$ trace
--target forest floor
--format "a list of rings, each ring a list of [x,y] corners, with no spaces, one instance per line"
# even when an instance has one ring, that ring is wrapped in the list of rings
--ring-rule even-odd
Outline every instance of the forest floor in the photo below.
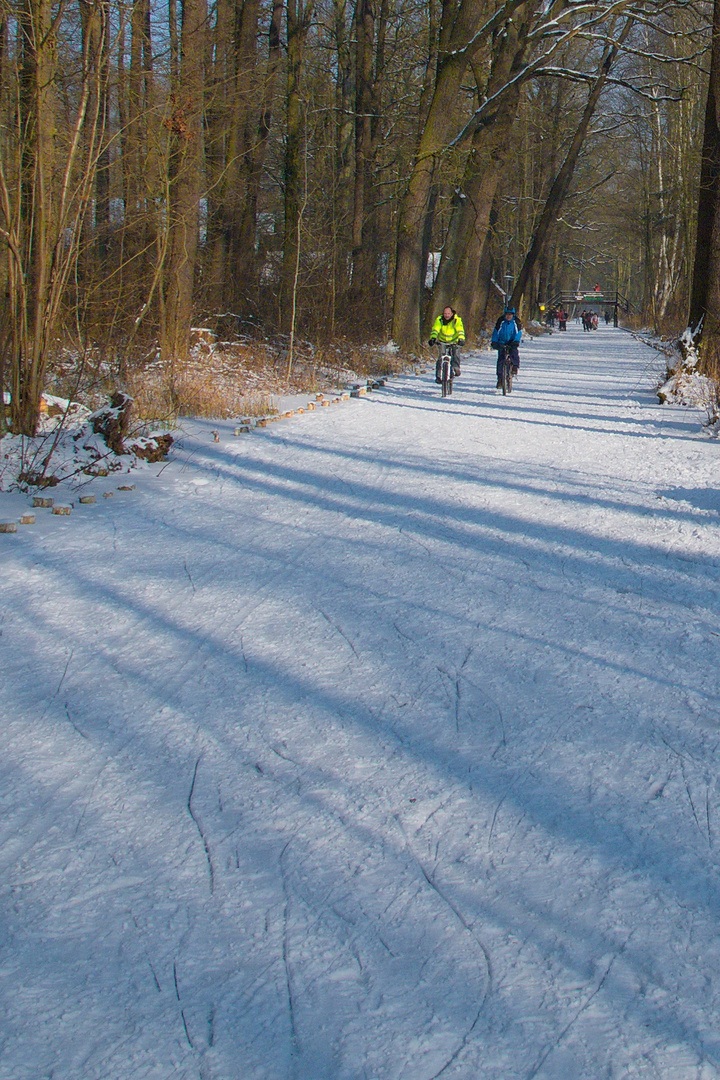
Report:
[[[525,345],[516,392],[504,399],[494,393],[494,353],[467,353],[453,398],[442,400],[430,374],[400,376],[372,394],[234,437],[231,422],[188,422],[169,463],[145,467],[128,480],[95,478],[87,490],[115,492],[62,518],[38,509],[36,522],[0,539],[0,710],[1,1080],[597,1080],[717,1080],[720,1076],[720,509],[717,442],[703,432],[701,411],[656,403],[663,359],[619,329],[587,334],[574,326]],[[0,492],[2,517],[26,506],[27,497]]]

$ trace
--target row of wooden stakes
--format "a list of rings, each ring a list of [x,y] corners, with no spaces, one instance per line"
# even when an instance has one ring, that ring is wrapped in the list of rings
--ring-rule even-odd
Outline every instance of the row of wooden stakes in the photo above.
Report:
[[[32,504],[33,508],[50,509],[53,515],[62,516],[69,516],[74,508],[74,503],[66,504],[56,504],[53,498],[39,495],[33,497]],[[16,533],[18,525],[35,525],[36,515],[29,511],[22,514],[18,522],[14,521],[0,522],[0,533]],[[95,495],[82,495],[77,499],[80,504],[93,504],[97,501]],[[135,484],[118,485],[117,491],[131,491],[135,489]],[[104,499],[114,496],[115,492],[110,490],[103,493]]]
[[[315,400],[308,402],[306,406],[276,414],[259,418],[254,421],[250,418],[244,419],[234,430],[233,434],[237,436],[244,434],[250,431],[252,427],[264,428],[275,422],[300,414],[313,411],[318,407],[325,407],[346,401],[352,398],[358,398],[366,395],[369,391],[383,387],[386,383],[386,378],[370,381],[366,384],[356,384],[351,391],[345,391],[333,398],[329,398],[322,394],[317,394]],[[219,433],[214,432],[215,441],[219,441]]]

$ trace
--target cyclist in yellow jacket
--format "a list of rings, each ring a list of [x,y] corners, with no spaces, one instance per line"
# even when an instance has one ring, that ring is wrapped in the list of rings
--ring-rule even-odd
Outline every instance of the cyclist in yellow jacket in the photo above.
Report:
[[[457,377],[461,374],[458,348],[465,344],[465,334],[462,320],[452,307],[447,306],[437,318],[433,324],[429,341],[431,347],[439,343],[441,355],[446,348],[450,355],[453,377]],[[441,365],[440,356],[436,363],[436,382],[441,383],[440,373]]]

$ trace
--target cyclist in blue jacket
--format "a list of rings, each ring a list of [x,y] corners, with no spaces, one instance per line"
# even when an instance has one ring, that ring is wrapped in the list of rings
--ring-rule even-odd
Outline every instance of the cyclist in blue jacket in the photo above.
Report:
[[[520,362],[519,357],[518,346],[522,338],[522,326],[514,308],[508,307],[495,325],[490,344],[498,350],[498,357],[496,369],[497,379],[497,388],[501,388],[501,371],[502,359],[506,348],[511,362],[513,377],[517,374]]]

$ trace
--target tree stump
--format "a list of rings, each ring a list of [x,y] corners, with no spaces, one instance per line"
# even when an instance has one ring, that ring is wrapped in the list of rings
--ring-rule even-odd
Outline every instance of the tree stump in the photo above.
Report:
[[[90,417],[93,433],[101,435],[110,450],[119,455],[129,453],[124,442],[129,430],[130,416],[133,400],[130,396],[121,391],[117,391],[111,396],[109,407],[99,410]]]
[[[168,433],[163,434],[155,434],[148,437],[137,438],[127,443],[127,450],[139,458],[151,463],[166,460],[167,454],[174,441],[173,437]]]

